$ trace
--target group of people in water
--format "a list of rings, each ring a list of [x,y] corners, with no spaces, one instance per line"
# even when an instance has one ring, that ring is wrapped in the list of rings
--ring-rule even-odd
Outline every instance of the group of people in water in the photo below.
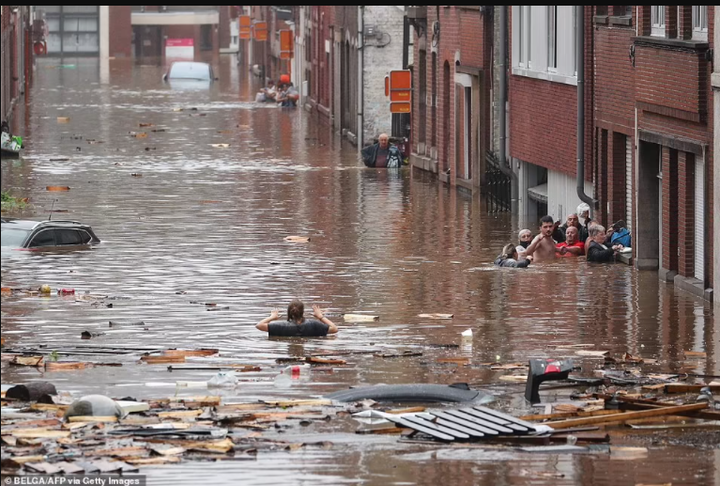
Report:
[[[524,229],[519,232],[519,244],[508,243],[494,262],[497,266],[506,267],[525,268],[533,262],[546,262],[559,258],[585,256],[590,262],[613,262],[618,254],[632,245],[630,233],[623,220],[616,222],[608,229],[590,218],[588,205],[584,203],[578,206],[577,213],[570,214],[562,226],[550,216],[544,216],[540,221],[540,233],[533,238],[532,233],[529,229]],[[580,217],[584,218],[584,224],[580,224]]]
[[[277,86],[272,78],[268,81],[267,86],[261,89],[256,96],[256,102],[274,102],[278,104],[282,107],[296,107],[300,96],[298,91],[290,80],[289,75],[282,75]]]

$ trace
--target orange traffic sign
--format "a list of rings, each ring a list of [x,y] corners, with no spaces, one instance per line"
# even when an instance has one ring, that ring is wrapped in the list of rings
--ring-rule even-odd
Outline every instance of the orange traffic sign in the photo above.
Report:
[[[390,102],[390,113],[411,113],[411,102]]]
[[[239,39],[251,39],[252,35],[252,28],[251,30],[252,23],[250,15],[242,15],[238,17],[239,21]]]
[[[258,21],[253,24],[253,36],[254,40],[259,41],[267,41],[267,22],[262,21]]]
[[[398,89],[390,91],[390,102],[407,102],[411,101],[411,90],[396,90]]]
[[[293,52],[293,38],[291,30],[279,30],[280,40],[280,52],[287,51]]]
[[[410,70],[394,70],[390,72],[390,83],[391,89],[399,89],[410,90],[412,87],[412,78]]]

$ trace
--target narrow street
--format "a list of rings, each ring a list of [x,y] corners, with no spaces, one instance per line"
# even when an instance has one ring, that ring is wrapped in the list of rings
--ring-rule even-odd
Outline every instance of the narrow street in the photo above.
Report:
[[[261,83],[228,55],[216,67],[217,83],[191,90],[162,83],[163,68],[118,60],[101,67],[97,58],[39,58],[28,103],[15,110],[13,132],[22,133],[26,147],[20,160],[2,160],[2,190],[29,199],[32,209],[19,215],[31,219],[66,219],[90,223],[102,242],[91,250],[66,253],[2,252],[2,287],[75,289],[75,296],[4,295],[2,299],[2,333],[6,348],[64,349],[81,345],[126,348],[220,348],[218,361],[259,366],[262,371],[243,373],[239,387],[218,391],[225,401],[316,397],[355,385],[466,382],[498,395],[496,407],[520,416],[534,411],[523,399],[524,386],[498,381],[505,372],[491,370],[480,363],[526,363],[530,357],[556,357],[564,346],[586,344],[594,349],[658,360],[644,372],[718,374],[719,330],[710,304],[658,280],[657,272],[641,272],[622,264],[599,266],[572,258],[516,271],[494,268],[493,260],[524,226],[537,233],[537,221],[520,221],[509,213],[490,213],[481,200],[449,188],[422,171],[369,169],[358,159],[357,149],[309,113],[253,103]],[[626,438],[613,436],[613,444],[648,445],[648,457],[640,461],[612,461],[608,454],[544,455],[399,443],[396,436],[355,435],[356,423],[348,417],[263,434],[303,442],[331,441],[333,447],[258,454],[255,460],[204,462],[141,468],[151,484],[246,484],[514,484],[717,484],[720,473],[719,448],[693,446],[684,434],[665,430],[656,443],[651,431]],[[205,393],[176,387],[176,381],[208,381],[214,371],[168,371],[167,365],[138,364],[140,352],[91,358],[124,366],[53,372],[1,363],[3,385],[43,379],[75,397],[92,394],[141,399]],[[282,315],[293,298],[320,305],[340,328],[338,335],[324,339],[270,339],[254,325],[277,307]],[[349,355],[346,365],[311,373],[310,378],[281,387],[274,379],[284,367],[276,358],[371,349],[389,353],[422,352],[422,356],[382,359],[370,354]],[[576,357],[580,376],[591,377],[603,360]],[[345,312],[379,315],[377,322],[344,323]],[[455,349],[430,346],[461,343],[460,333],[471,327],[473,344]],[[470,357],[470,367],[436,362],[446,357]],[[430,320],[417,317],[424,312],[453,314],[453,320]],[[144,321],[144,326],[108,328],[108,321]],[[111,307],[80,298],[85,294],[107,297]],[[706,352],[706,357],[688,363],[683,351]],[[80,341],[82,331],[105,333],[88,341]],[[572,390],[560,390],[542,398],[567,397]],[[307,243],[286,242],[288,236],[310,237]],[[47,192],[47,186],[70,186],[67,192]]]

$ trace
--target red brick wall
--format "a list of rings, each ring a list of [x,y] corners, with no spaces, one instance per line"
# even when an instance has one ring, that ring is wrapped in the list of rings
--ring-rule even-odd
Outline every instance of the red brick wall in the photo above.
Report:
[[[695,204],[694,155],[683,152],[678,152],[678,194],[677,198],[678,202],[678,244],[679,248],[678,265],[678,273],[685,276],[694,276],[695,236]]]
[[[662,260],[662,268],[673,271],[678,271],[678,210],[678,151],[666,147],[662,147],[662,165],[663,169],[662,190],[662,235],[661,233],[663,251]]]
[[[638,45],[636,49],[636,73],[637,77],[636,94],[637,101],[649,103],[672,109],[663,113],[671,116],[682,115],[673,111],[680,110],[696,114],[707,111],[707,88],[701,85],[701,70],[706,68],[707,61],[701,60],[705,53],[673,50],[656,46],[651,47]],[[701,101],[705,102],[703,107]]]
[[[630,58],[630,49],[633,44],[632,38],[635,34],[634,27],[611,27],[596,25],[594,41],[595,47],[595,78],[594,82],[595,92],[594,96],[596,121],[599,126],[630,135],[634,133],[635,83],[635,69]]]
[[[133,31],[131,21],[131,6],[109,6],[109,57],[132,57],[132,33]]]

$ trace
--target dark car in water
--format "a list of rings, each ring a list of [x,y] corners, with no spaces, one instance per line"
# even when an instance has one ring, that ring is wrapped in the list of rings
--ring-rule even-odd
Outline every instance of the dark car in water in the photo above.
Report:
[[[17,250],[36,251],[57,249],[70,250],[89,248],[101,241],[89,225],[74,221],[56,220],[39,221],[3,218],[1,224],[1,239],[3,254],[7,250]]]

